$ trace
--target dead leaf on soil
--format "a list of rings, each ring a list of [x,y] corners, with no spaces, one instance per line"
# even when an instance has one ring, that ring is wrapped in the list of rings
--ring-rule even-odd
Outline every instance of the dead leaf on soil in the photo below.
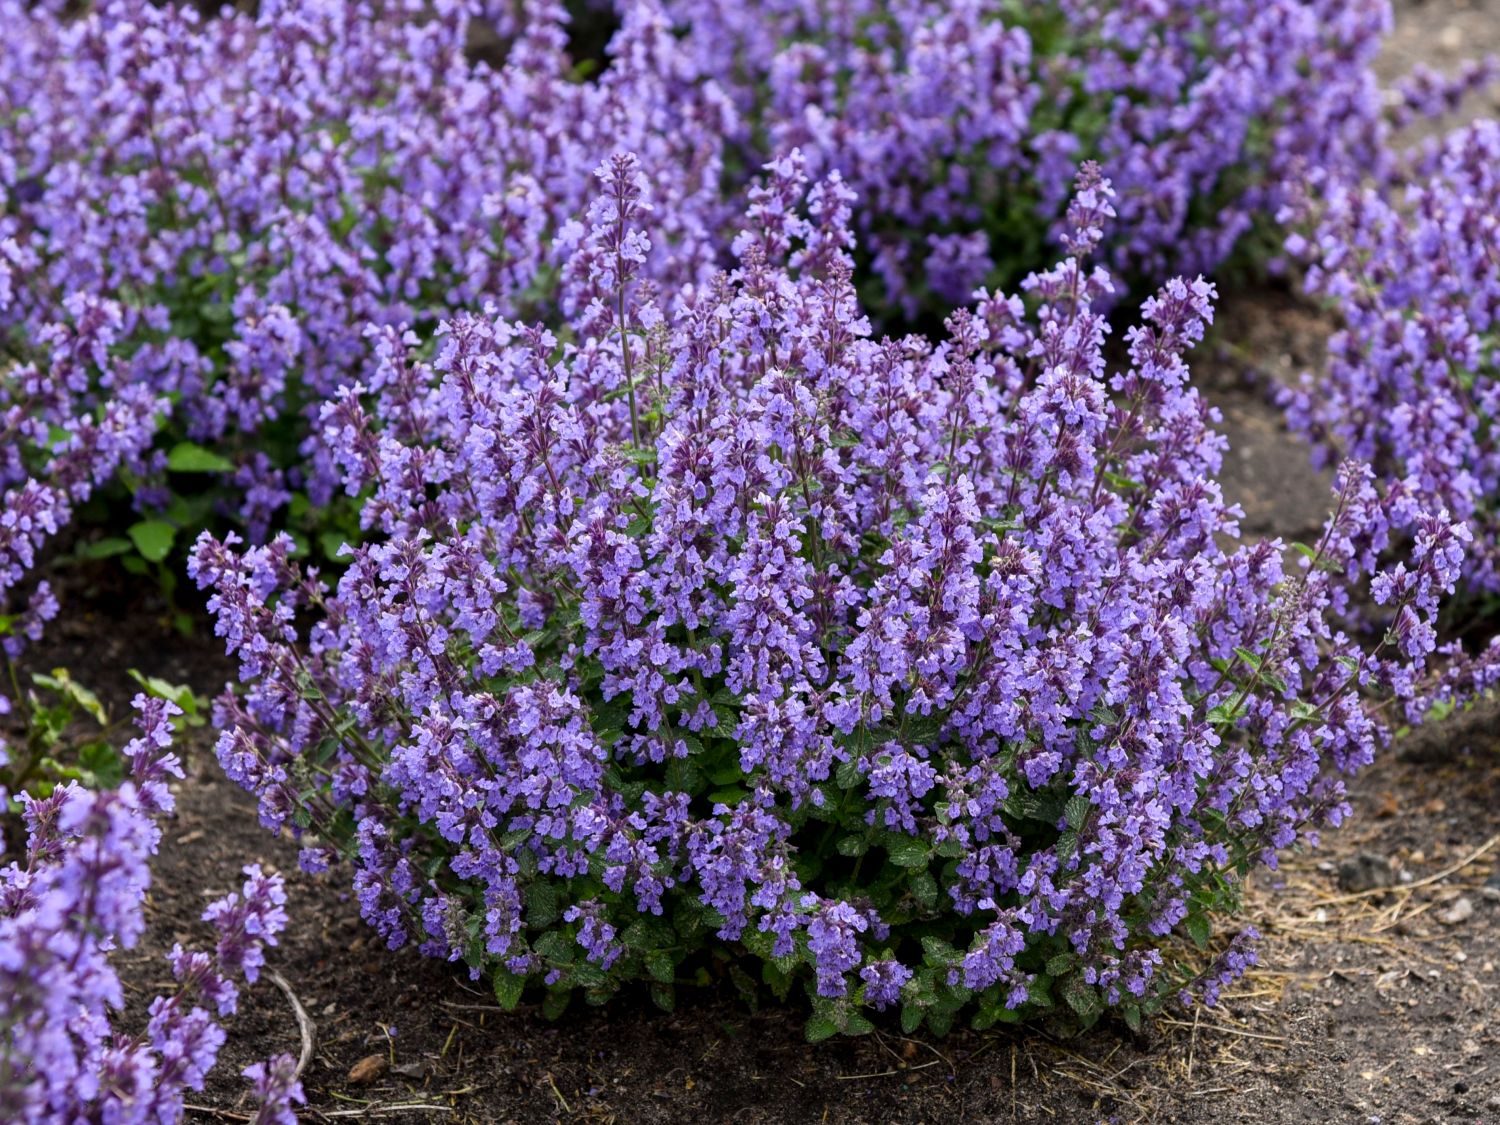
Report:
[[[347,1078],[348,1082],[352,1085],[365,1085],[375,1081],[384,1074],[388,1066],[387,1056],[380,1054],[372,1054],[356,1062],[349,1072]]]

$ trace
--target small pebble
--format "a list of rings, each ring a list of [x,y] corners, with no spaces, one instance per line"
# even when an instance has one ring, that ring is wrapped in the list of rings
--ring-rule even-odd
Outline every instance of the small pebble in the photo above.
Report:
[[[1438,915],[1438,921],[1444,925],[1453,926],[1463,923],[1473,916],[1475,910],[1473,902],[1468,896],[1461,896],[1452,903],[1449,908]]]

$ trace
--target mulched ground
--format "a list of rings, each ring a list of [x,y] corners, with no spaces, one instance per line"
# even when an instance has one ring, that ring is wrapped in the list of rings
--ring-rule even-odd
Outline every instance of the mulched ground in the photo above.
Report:
[[[292,926],[269,963],[286,988],[266,978],[247,996],[210,1087],[193,1100],[196,1120],[248,1121],[238,1069],[268,1054],[300,1050],[293,998],[315,1025],[306,1120],[380,1119],[401,1122],[963,1122],[1346,1122],[1433,1125],[1500,1121],[1500,709],[1488,706],[1406,739],[1354,782],[1355,819],[1314,851],[1287,855],[1281,869],[1254,877],[1246,916],[1266,934],[1259,967],[1216,1008],[1166,1015],[1138,1035],[1110,1022],[1069,1041],[1040,1028],[913,1040],[887,1025],[864,1039],[805,1045],[796,1016],[749,1009],[725,990],[683,996],[674,1015],[628,995],[601,1011],[577,1006],[554,1024],[529,1011],[506,1014],[461,973],[372,942],[338,874],[312,878],[297,871],[294,847],[259,828],[251,801],[219,773],[205,735],[187,741],[189,772],[155,872],[148,936],[121,959],[135,1006],[166,982],[165,949],[205,937],[198,915],[209,900],[235,887],[241,865],[257,861],[288,874]],[[1316,531],[1328,506],[1327,476],[1314,473],[1266,400],[1266,386],[1315,365],[1327,327],[1318,311],[1269,289],[1225,301],[1217,333],[1194,368],[1223,414],[1232,450],[1225,467],[1225,491],[1245,507],[1245,534],[1303,538]],[[136,666],[211,694],[232,671],[205,628],[187,640],[170,630],[168,609],[104,571],[73,571],[58,576],[68,604],[35,665],[65,664],[121,711],[133,688],[126,671]],[[1500,5],[1430,0],[1403,4],[1387,67],[1395,74],[1421,57],[1442,68],[1500,43]]]

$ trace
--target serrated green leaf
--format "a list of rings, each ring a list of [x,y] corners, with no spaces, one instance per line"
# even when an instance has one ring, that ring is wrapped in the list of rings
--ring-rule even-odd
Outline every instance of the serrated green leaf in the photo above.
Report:
[[[892,863],[902,868],[918,868],[927,866],[930,854],[930,848],[926,842],[916,838],[907,836],[894,836],[887,838],[884,844]]]
[[[1207,915],[1201,913],[1189,914],[1184,923],[1184,927],[1195,945],[1201,950],[1207,949],[1211,935],[1211,924]]]
[[[549,991],[543,1002],[542,1007],[542,1015],[549,1020],[555,1020],[561,1017],[569,1005],[571,995],[569,991]]]
[[[655,983],[650,986],[650,993],[653,1003],[661,1010],[669,1013],[675,1011],[675,989],[670,985]]]
[[[806,1040],[811,1043],[819,1042],[827,1039],[838,1033],[839,1029],[838,1024],[829,1015],[817,1014],[809,1018],[805,1028]]]
[[[1064,987],[1064,998],[1071,1009],[1088,1025],[1095,1021],[1104,1009],[1104,1003],[1096,988],[1086,983],[1080,975],[1073,975]]]
[[[1092,806],[1087,796],[1078,794],[1068,800],[1065,806],[1064,814],[1070,827],[1077,829],[1082,827]]]
[[[910,886],[911,893],[921,907],[925,910],[931,911],[936,905],[938,900],[938,888],[935,880],[930,873],[923,871],[912,879]]]
[[[550,882],[544,880],[533,883],[525,891],[526,911],[526,920],[529,925],[538,929],[543,929],[552,925],[560,915],[559,898],[557,888]]]
[[[846,835],[839,838],[836,846],[839,854],[849,857],[855,857],[865,854],[868,850],[868,843],[862,836],[854,835]]]
[[[661,951],[654,951],[646,955],[645,963],[648,973],[657,981],[664,984],[671,984],[675,979],[675,965],[670,955]]]
[[[1076,965],[1078,961],[1077,955],[1069,950],[1055,955],[1046,962],[1046,971],[1048,975],[1055,978],[1060,977]]]
[[[504,1009],[508,1011],[514,1010],[518,1004],[524,991],[524,978],[503,970],[496,970],[492,977],[492,982],[496,1001]]]

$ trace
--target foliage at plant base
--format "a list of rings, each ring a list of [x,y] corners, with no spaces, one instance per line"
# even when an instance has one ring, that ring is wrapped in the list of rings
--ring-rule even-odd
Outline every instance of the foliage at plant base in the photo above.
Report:
[[[1086,1023],[1114,1005],[1133,1020],[1188,987],[1211,997],[1248,962],[1244,938],[1191,980],[1170,952],[1178,933],[1206,946],[1214,913],[1233,908],[1241,876],[1346,812],[1338,774],[1368,762],[1383,732],[1374,696],[1411,696],[1433,640],[1432,615],[1463,560],[1464,527],[1383,499],[1355,465],[1342,471],[1332,519],[1300,572],[1286,575],[1276,541],[1224,550],[1237,516],[1214,481],[1223,445],[1182,359],[1211,316],[1212,286],[1177,279],[1144,305],[1121,368],[1105,363],[1106,323],[1093,306],[1112,282],[1086,262],[1112,213],[1109,187],[1090,169],[1080,179],[1065,262],[949,317],[945,338],[874,339],[852,289],[848,191],[836,176],[811,187],[796,159],[774,164],[735,247],[740,263],[666,318],[637,274],[654,237],[639,162],[620,155],[599,170],[604,189],[574,263],[595,293],[565,334],[500,318],[462,317],[445,326],[430,370],[392,344],[379,387],[349,389],[323,411],[324,434],[361,506],[367,533],[335,585],[298,566],[286,537],[242,552],[205,534],[191,562],[246,685],[221,701],[219,757],[229,775],[258,796],[265,825],[303,833],[309,867],[348,858],[364,915],[386,938],[489,974],[506,1004],[536,984],[554,1013],[578,990],[597,1002],[627,981],[651,981],[661,1003],[703,950],[721,950],[780,995],[803,982],[814,1001],[811,1036],[869,1029],[868,1011],[899,1007],[903,1027],[945,1031],[962,1011],[981,1026],[1065,1005]],[[1357,579],[1366,576],[1387,640],[1364,651],[1338,629]],[[1390,534],[1414,539],[1408,567],[1371,573]]]

